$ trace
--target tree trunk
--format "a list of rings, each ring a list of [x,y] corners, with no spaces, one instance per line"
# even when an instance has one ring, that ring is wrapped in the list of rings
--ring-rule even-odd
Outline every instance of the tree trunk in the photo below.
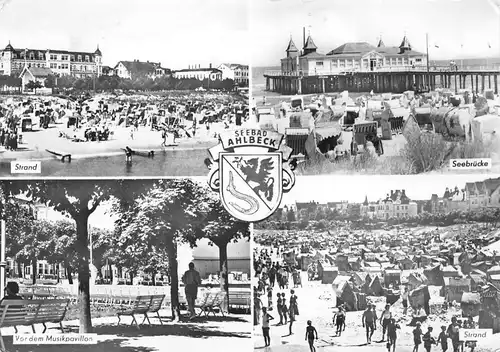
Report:
[[[170,278],[171,304],[172,320],[177,322],[180,318],[179,290],[178,266],[177,259],[177,244],[175,239],[173,235],[166,235],[167,255],[168,255],[169,267],[171,276]]]
[[[73,281],[72,272],[71,266],[68,264],[66,266],[66,270],[68,281],[70,285],[73,285]]]
[[[112,264],[108,262],[109,275],[110,283],[113,284],[113,277]]]
[[[32,260],[32,284],[34,285],[36,284],[37,274],[37,260],[36,258]]]
[[[228,269],[227,246],[228,242],[222,243],[216,243],[219,248],[219,253],[220,275],[220,287],[223,292],[226,292],[225,306],[228,312],[229,310],[229,292]]]
[[[18,261],[16,261],[17,265],[18,275],[19,278],[24,278],[24,274],[23,269],[21,265],[21,263],[18,259]]]
[[[90,333],[92,329],[90,301],[90,269],[89,264],[90,256],[88,236],[88,215],[85,208],[75,220],[76,222],[76,229],[77,235],[76,248],[78,255],[77,259],[78,265],[77,264],[78,274],[78,303],[80,312],[79,327],[79,333]],[[84,205],[86,208],[87,204]]]
[[[156,279],[155,275],[156,277],[156,273],[154,270],[152,273],[152,286],[156,286]]]

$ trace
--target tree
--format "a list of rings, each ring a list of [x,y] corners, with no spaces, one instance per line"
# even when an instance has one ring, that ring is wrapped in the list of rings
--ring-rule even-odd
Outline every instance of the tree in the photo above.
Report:
[[[202,218],[203,210],[202,205],[199,201],[203,196],[202,187],[197,183],[188,179],[169,179],[159,181],[146,193],[136,198],[134,202],[125,204],[122,202],[114,206],[114,212],[120,217],[116,222],[116,231],[120,233],[121,245],[126,248],[127,256],[131,258],[141,255],[146,248],[165,249],[167,253],[168,265],[171,275],[171,305],[172,319],[176,320],[180,317],[179,296],[178,290],[179,284],[177,258],[177,243],[190,241],[191,245],[195,245],[196,237],[193,233],[199,226],[198,224]]]
[[[287,214],[287,220],[288,222],[292,222],[296,221],[295,211],[294,213],[293,209],[290,209]]]
[[[136,191],[143,189],[140,185],[147,184],[148,181],[97,180],[82,180],[76,181],[66,180],[21,181],[15,180],[6,182],[7,194],[14,195],[23,193],[32,201],[44,204],[72,218],[76,225],[76,240],[75,244],[78,278],[78,299],[80,310],[80,320],[79,329],[80,333],[87,333],[91,331],[92,327],[90,309],[90,282],[88,235],[88,218],[97,208],[100,204],[114,196],[124,199],[123,203],[127,201],[128,197],[134,197]]]
[[[57,78],[58,77],[54,75],[50,75],[45,79],[44,84],[44,86],[47,88],[55,88],[56,86]]]
[[[76,236],[76,228],[75,224],[68,220],[60,220],[54,223],[54,232],[49,246],[50,250],[47,259],[49,262],[55,264],[62,263],[70,285],[73,284],[73,270],[78,266],[76,245],[77,241]]]
[[[36,94],[36,90],[41,88],[44,86],[37,80],[33,81],[29,81],[25,86],[26,89],[30,90],[34,90],[34,94]]]
[[[197,233],[200,238],[206,237],[219,248],[219,263],[221,284],[221,288],[226,294],[226,306],[229,307],[229,297],[228,266],[227,247],[229,243],[238,241],[242,238],[250,239],[250,235],[249,224],[238,220],[231,216],[225,209],[220,199],[219,195],[205,187],[206,197],[203,203],[206,207],[204,216]]]

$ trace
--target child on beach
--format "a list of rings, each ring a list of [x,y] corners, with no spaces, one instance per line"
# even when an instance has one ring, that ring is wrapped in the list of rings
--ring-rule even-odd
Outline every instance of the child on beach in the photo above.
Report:
[[[422,338],[424,343],[424,347],[427,352],[430,352],[433,344],[437,344],[434,338],[434,337],[431,336],[433,329],[432,327],[428,327],[428,331],[424,334]]]
[[[311,352],[315,352],[316,350],[314,346],[314,342],[315,338],[316,340],[318,339],[318,335],[316,330],[315,327],[312,326],[312,324],[311,320],[308,320],[307,323],[305,340],[308,341],[310,349]]]
[[[422,343],[421,337],[423,333],[422,332],[421,327],[421,323],[417,321],[415,329],[414,328],[413,333],[414,345],[413,352],[418,352],[419,345]]]
[[[388,351],[390,352],[391,347],[392,345],[393,352],[395,352],[396,343],[397,337],[397,329],[401,329],[399,325],[394,318],[391,318],[388,323],[387,328],[387,335],[388,339],[387,346]]]
[[[272,316],[267,313],[267,309],[268,308],[264,307],[262,309],[263,313],[262,320],[262,325],[263,335],[266,347],[270,346],[270,330],[269,321],[274,319]]]
[[[268,310],[271,311],[273,310],[273,306],[272,297],[273,299],[272,292],[272,288],[270,285],[267,289],[268,303]]]
[[[437,342],[440,343],[441,343],[442,352],[446,352],[448,348],[448,344],[447,342],[448,336],[446,332],[446,326],[441,326],[441,333],[439,334]]]

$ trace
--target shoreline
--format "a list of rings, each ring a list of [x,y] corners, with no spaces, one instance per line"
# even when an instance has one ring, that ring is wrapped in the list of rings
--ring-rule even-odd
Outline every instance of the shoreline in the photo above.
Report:
[[[208,154],[208,149],[217,144],[217,142],[199,141],[196,143],[187,143],[183,145],[160,147],[149,148],[145,147],[135,147],[130,149],[137,151],[152,151],[157,152],[180,151],[188,151],[206,149]],[[4,157],[0,153],[0,163],[16,161],[24,161],[28,160],[33,161],[47,161],[61,159],[55,156],[51,156],[49,152],[45,151],[32,151],[22,152],[20,153],[33,154],[44,154],[40,157],[33,156],[19,157]],[[70,154],[72,160],[77,159],[84,159],[112,157],[115,156],[124,155],[124,150],[117,150],[114,148],[110,148],[110,150],[100,153],[94,153]]]

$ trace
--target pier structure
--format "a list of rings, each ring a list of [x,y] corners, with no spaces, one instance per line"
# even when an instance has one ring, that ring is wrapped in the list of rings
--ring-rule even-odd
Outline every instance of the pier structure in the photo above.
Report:
[[[474,92],[482,92],[487,89],[492,89],[498,95],[498,77],[500,73],[498,67],[494,69],[487,66],[463,66],[463,61],[460,67],[452,60],[449,65],[439,66],[429,60],[427,36],[427,53],[415,50],[405,34],[399,46],[386,46],[381,37],[376,45],[365,42],[351,42],[345,43],[325,54],[319,53],[311,35],[306,38],[304,29],[302,50],[299,50],[291,37],[286,50],[286,57],[281,60],[281,70],[265,72],[266,90],[286,95],[323,93],[338,92],[346,90],[356,92],[397,93],[416,89],[422,91],[443,88],[457,92],[462,89],[467,89]]]
[[[276,72],[266,72],[264,76],[266,80],[266,90],[286,95],[303,94],[316,94],[338,92],[342,91],[386,93],[399,93],[416,88],[434,90],[439,87],[449,89],[457,93],[462,89],[467,89],[473,92],[480,93],[487,89],[492,89],[497,95],[500,72],[499,70],[478,69],[464,70],[439,70],[427,72],[409,69],[405,71],[350,72],[302,76],[295,74]]]

